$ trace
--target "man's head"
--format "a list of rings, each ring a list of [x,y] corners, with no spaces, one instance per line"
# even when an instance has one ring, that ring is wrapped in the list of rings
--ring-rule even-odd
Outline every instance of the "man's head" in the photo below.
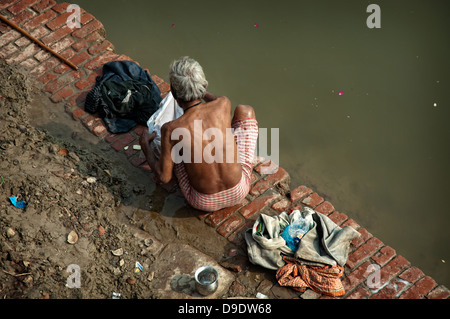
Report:
[[[203,98],[206,92],[208,84],[201,66],[197,61],[188,57],[183,57],[171,63],[169,76],[172,92],[175,98],[184,102],[188,102]]]

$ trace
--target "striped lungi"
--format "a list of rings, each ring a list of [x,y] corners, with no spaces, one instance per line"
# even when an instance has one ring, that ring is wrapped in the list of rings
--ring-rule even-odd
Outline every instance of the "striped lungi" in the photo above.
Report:
[[[184,163],[175,164],[174,171],[178,180],[178,184],[185,198],[192,207],[204,211],[215,211],[238,204],[245,198],[249,191],[252,171],[258,134],[258,124],[255,118],[249,118],[235,121],[231,125],[234,130],[234,136],[238,150],[240,163],[242,167],[242,176],[240,182],[232,188],[213,194],[204,194],[197,191],[191,186],[185,167]]]

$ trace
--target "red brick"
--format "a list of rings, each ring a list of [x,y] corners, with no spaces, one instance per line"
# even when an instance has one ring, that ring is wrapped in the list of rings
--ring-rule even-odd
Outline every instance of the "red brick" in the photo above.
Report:
[[[72,112],[72,116],[74,120],[77,120],[86,114],[84,110],[82,108],[78,107],[73,111]]]
[[[355,248],[357,248],[363,244],[365,242],[372,237],[374,236],[370,233],[364,228],[361,228],[357,231],[361,234],[360,237],[353,239],[351,243]]]
[[[92,115],[88,115],[88,116],[81,119],[82,123],[90,130],[94,127],[99,123],[101,122],[101,119]]]
[[[338,225],[342,225],[341,224],[348,219],[348,217],[346,214],[338,212],[339,211],[334,211],[328,216],[332,221]],[[319,208],[321,206],[320,204]]]
[[[72,38],[68,37],[66,37],[59,41],[49,46],[52,50],[59,53],[64,50],[65,50],[65,54],[61,53],[62,56],[67,59],[71,58],[74,54],[73,50],[69,49],[70,50],[66,50],[66,49],[70,47],[73,43],[74,42]],[[68,55],[67,56],[67,52],[72,52]]]
[[[255,171],[262,175],[270,175],[277,174],[280,168],[278,164],[277,164],[271,160],[267,160],[262,163],[254,168]]]
[[[355,221],[351,218],[347,219],[341,226],[341,227],[348,226],[352,227],[353,229],[358,230],[360,227],[360,225]]]
[[[155,75],[152,75],[151,77],[153,81],[156,85],[158,85],[164,82],[165,81],[161,78]]]
[[[54,19],[46,24],[47,27],[53,31],[67,24],[67,20],[72,14],[72,12],[64,12]],[[53,12],[55,11],[46,11],[48,12],[52,12],[56,15],[57,14]]]
[[[132,157],[131,157],[129,161],[133,166],[138,167],[146,161],[146,158],[143,152],[141,151],[139,151],[139,152]]]
[[[103,28],[103,24],[98,20],[96,19],[76,30],[72,33],[72,37],[73,36],[80,39],[84,38],[91,33],[99,29]]]
[[[0,47],[2,47],[9,43],[9,42],[14,41],[21,37],[21,34],[15,30],[11,30],[7,32],[0,36]]]
[[[374,254],[379,248],[383,246],[383,243],[378,239],[374,237],[361,246],[348,256],[347,263],[346,263],[350,268],[354,268],[357,265],[362,262],[366,259]]]
[[[281,212],[287,211],[291,204],[291,203],[288,199],[284,198],[278,202],[274,203],[272,206],[273,209],[278,211]]]
[[[11,3],[13,3],[17,0],[2,0],[0,3],[0,10],[6,9],[9,6],[13,4]]]
[[[251,229],[255,221],[251,220],[247,220],[246,222],[237,228],[227,237],[228,241],[236,245],[245,245],[243,249],[245,250],[246,248],[245,237],[245,233],[250,227]]]
[[[328,215],[333,212],[335,208],[334,207],[330,202],[326,201],[324,202],[315,208],[315,212],[316,211],[325,215]]]
[[[9,10],[12,14],[16,15],[20,12],[24,10],[30,6],[36,3],[39,0],[21,0],[16,3],[8,8],[8,12]]]
[[[399,273],[406,268],[410,266],[410,264],[408,260],[401,256],[397,256],[393,259],[387,264],[381,268],[381,283],[382,285],[388,282],[395,276]]]
[[[46,35],[50,33],[50,30],[43,26],[39,26],[31,32],[30,33],[32,36],[38,39],[39,39]]]
[[[58,76],[52,73],[46,73],[36,79],[44,84],[46,84],[52,80],[53,80]]]
[[[266,180],[260,180],[253,186],[251,188],[249,192],[251,195],[256,196],[257,196],[263,193],[273,185]]]
[[[36,45],[33,43],[26,47],[23,51],[19,52],[15,55],[8,58],[6,61],[8,64],[13,63],[18,63],[32,56],[41,49]]]
[[[50,97],[52,101],[56,103],[70,96],[74,93],[73,89],[69,87],[64,87],[64,88],[54,94]]]
[[[70,59],[70,63],[71,62],[76,65],[79,66],[92,57],[86,52],[81,52]]]
[[[170,86],[169,84],[164,82],[164,83],[158,85],[158,87],[161,93],[162,94],[170,91]]]
[[[92,128],[92,132],[97,136],[100,136],[107,131],[106,127],[102,124],[104,123],[99,123]]]
[[[111,143],[119,139],[122,135],[123,134],[115,134],[109,133],[104,137],[106,138],[104,138],[107,143]]]
[[[244,222],[242,218],[238,216],[234,215],[233,215],[229,218],[222,224],[217,228],[217,232],[224,237],[226,237],[236,228]]]
[[[361,265],[343,279],[342,278],[342,283],[346,292],[348,292],[352,290],[362,282],[367,279],[368,274],[367,270],[370,268],[368,268],[371,264],[367,261]]]
[[[136,139],[135,137],[128,133],[123,133],[125,134],[120,134],[120,135],[111,145],[111,147],[117,151],[122,151],[124,147],[128,145]]]
[[[440,285],[431,291],[426,297],[428,299],[449,299],[450,297],[450,290],[444,286]]]
[[[91,55],[95,55],[103,52],[112,47],[112,43],[107,40],[103,40],[105,41],[97,43],[89,47],[88,51]]]
[[[396,255],[396,251],[391,247],[389,246],[385,246],[383,247],[370,258],[376,263],[382,267]]]
[[[32,69],[33,68],[39,64],[39,62],[32,58],[30,58],[20,63],[20,65],[28,69]]]
[[[58,41],[66,36],[71,33],[71,29],[68,27],[66,26],[64,26],[52,32],[42,38],[41,40],[44,44],[49,45],[50,45]]]
[[[11,18],[11,19],[9,20],[18,25],[21,25],[25,23],[37,14],[27,9],[22,11]]]
[[[53,0],[41,0],[40,2],[36,4],[32,7],[35,11],[40,12],[42,12],[54,5],[55,5],[56,2]]]
[[[25,37],[23,37],[19,38],[19,39],[15,41],[15,43],[17,46],[22,47],[26,45],[29,45],[31,43],[31,39],[30,41],[29,39]]]
[[[367,299],[371,294],[369,290],[368,290],[364,287],[359,286],[357,289],[356,289],[345,298],[346,299]]]
[[[220,210],[214,212],[206,217],[205,222],[207,224],[215,228],[216,227],[235,212],[238,210],[248,202],[245,199],[242,203],[229,207],[224,208]]]
[[[87,88],[88,87],[92,86],[93,85],[84,79],[81,79],[81,80],[75,83],[75,85],[78,89],[83,90]],[[89,90],[90,91],[91,87]]]
[[[99,56],[86,63],[84,67],[88,69],[93,70],[98,69],[98,68],[103,66],[104,64],[113,60],[118,55],[110,51],[108,51]]]
[[[421,299],[436,286],[436,282],[431,277],[427,276],[425,276],[425,277],[421,279],[415,284],[407,290],[400,295],[399,299]]]
[[[395,281],[390,282],[381,289],[369,298],[372,299],[392,299],[396,298],[399,293],[406,287],[406,283],[398,280],[393,280]]]
[[[87,91],[81,91],[76,93],[70,97],[68,101],[70,106],[75,107],[73,106],[78,106],[84,108],[84,106],[87,94],[90,93]]]
[[[313,191],[309,188],[305,186],[301,185],[293,190],[291,190],[290,195],[291,201],[294,203],[305,196],[311,194]]]
[[[416,267],[412,267],[410,268],[409,268],[399,275],[399,279],[400,278],[409,282],[412,283],[416,282],[418,279],[424,276],[424,274],[421,270]]]
[[[50,20],[54,18],[57,14],[53,11],[49,10],[37,16],[25,23],[23,27],[29,31],[34,29],[46,23]]]
[[[0,58],[4,58],[3,59],[9,56],[18,50],[17,46],[11,43],[9,43],[9,44],[3,47],[0,51]]]
[[[70,4],[71,3],[67,3],[63,2],[65,3],[59,3],[55,4],[52,8],[53,10],[59,13],[61,13],[65,12]]]
[[[280,196],[278,195],[263,195],[259,197],[258,197],[241,209],[240,213],[241,213],[243,217],[248,218],[249,218],[259,211],[261,210],[278,197]]]
[[[320,196],[316,193],[314,193],[309,196],[301,201],[304,204],[312,208],[314,208],[320,204],[324,201],[324,198]]]

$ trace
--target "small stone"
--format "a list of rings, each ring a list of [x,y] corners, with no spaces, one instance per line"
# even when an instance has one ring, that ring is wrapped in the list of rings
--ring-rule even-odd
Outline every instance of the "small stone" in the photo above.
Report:
[[[89,177],[85,180],[89,183],[92,184],[96,182],[96,178],[94,177]]]
[[[156,272],[152,271],[147,278],[148,281],[152,281],[154,279],[155,273]]]
[[[100,225],[98,228],[99,234],[99,236],[103,236],[105,233],[106,232],[103,226]]]
[[[127,283],[131,285],[134,285],[136,283],[136,279],[135,278],[131,276],[132,277],[128,277],[127,279]]]
[[[68,235],[67,240],[67,242],[71,244],[75,244],[78,240],[78,236],[76,232],[72,230]]]
[[[121,248],[114,250],[111,251],[113,255],[118,256],[122,256],[123,254],[123,249]]]
[[[227,254],[229,257],[233,257],[237,255],[238,254],[238,250],[236,248],[232,248],[230,249],[229,249]]]
[[[16,233],[14,229],[10,228],[8,228],[6,232],[6,233],[9,239],[10,238],[12,237],[15,236]]]

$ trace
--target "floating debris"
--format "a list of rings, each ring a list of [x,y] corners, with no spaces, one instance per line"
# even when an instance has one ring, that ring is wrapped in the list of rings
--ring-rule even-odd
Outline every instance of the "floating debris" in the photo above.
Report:
[[[343,91],[339,91],[338,93],[340,96],[344,94]]]
[[[259,24],[254,24],[254,27],[258,28],[259,26]]]

